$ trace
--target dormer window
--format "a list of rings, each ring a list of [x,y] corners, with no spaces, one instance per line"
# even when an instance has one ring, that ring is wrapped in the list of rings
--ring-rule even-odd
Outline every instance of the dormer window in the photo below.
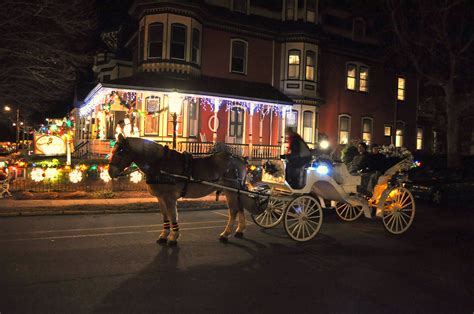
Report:
[[[173,59],[186,60],[186,26],[182,24],[173,23],[175,24],[171,24],[171,37],[170,54],[170,58]]]
[[[163,36],[163,24],[161,23],[154,23],[149,25],[148,30],[148,58],[162,58]]]
[[[242,13],[247,14],[247,0],[233,0],[233,11]]]

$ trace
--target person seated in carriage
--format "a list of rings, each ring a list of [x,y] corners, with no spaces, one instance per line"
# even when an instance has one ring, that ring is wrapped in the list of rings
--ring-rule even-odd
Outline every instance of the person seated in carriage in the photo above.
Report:
[[[286,173],[286,179],[289,185],[294,188],[302,188],[304,184],[304,174],[301,172],[304,170],[304,166],[310,162],[312,157],[310,149],[306,143],[298,133],[296,133],[292,127],[286,127],[286,133],[288,144],[288,149],[286,154],[281,157],[287,160]]]
[[[353,174],[367,170],[369,167],[369,162],[370,158],[369,154],[367,150],[367,144],[364,142],[360,142],[357,147],[359,154],[353,158],[353,160],[349,163],[348,167],[349,173]]]

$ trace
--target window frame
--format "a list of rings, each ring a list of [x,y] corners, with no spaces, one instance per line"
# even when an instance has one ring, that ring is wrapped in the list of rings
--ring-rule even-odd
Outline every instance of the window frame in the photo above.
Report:
[[[163,59],[163,48],[164,40],[163,42],[164,34],[164,24],[160,22],[156,22],[148,24],[148,28],[147,45],[147,59]],[[157,26],[161,26],[161,41],[153,41],[153,42],[150,40],[152,33],[151,31],[152,27],[156,27]],[[161,43],[161,47],[160,56],[151,56],[150,52],[151,50],[151,45],[152,43]]]
[[[340,114],[338,117],[338,143],[341,144],[349,144],[350,140],[351,132],[351,116],[347,114]],[[341,128],[341,119],[343,118],[347,118],[348,120],[348,130],[346,131],[342,131]],[[341,132],[347,132],[347,143],[341,143]]]
[[[316,66],[316,52],[312,50],[306,50],[305,67],[305,79],[306,81],[315,82],[316,80],[316,70],[315,72]],[[312,54],[313,58],[313,60],[312,58],[313,65],[308,66],[308,58],[309,54]],[[308,67],[311,68],[312,68],[313,77],[312,79],[308,79]]]
[[[355,91],[359,90],[358,89],[357,82],[358,72],[357,68],[358,68],[357,64],[349,62],[347,63],[346,64],[346,86],[346,90]],[[349,76],[349,67],[350,67],[353,66],[355,71],[355,75],[353,76]],[[348,85],[349,79],[350,78],[352,78],[354,81],[354,88],[349,88],[349,83]]]
[[[367,65],[363,63],[352,61],[348,61],[350,62],[346,62],[345,82],[346,90],[351,91],[357,92],[366,93],[368,94],[370,90],[370,66]],[[355,69],[355,77],[353,76],[349,76],[349,68],[353,66]],[[367,74],[367,75],[366,79],[361,79],[361,69],[365,69]],[[350,88],[348,83],[349,79],[354,79],[354,89]],[[366,82],[365,86],[366,90],[361,90],[361,81],[365,81]]]
[[[384,137],[390,137],[392,136],[393,128],[391,124],[384,124]],[[389,128],[389,135],[387,135],[385,131],[386,131],[386,128]]]
[[[186,61],[187,55],[187,37],[188,33],[187,30],[187,25],[180,23],[171,23],[170,28],[170,59]],[[184,29],[184,42],[177,42],[173,40],[174,35],[173,37],[174,31],[173,33],[174,28],[180,28]],[[181,45],[182,43],[183,47],[183,58],[173,57],[173,45],[177,45],[177,44]]]
[[[240,10],[236,10],[236,5],[235,5],[238,0],[232,0],[232,10],[233,12],[237,12],[245,14],[248,14],[249,7],[248,6],[248,1],[246,0],[240,0],[245,4],[244,7],[244,11]]]
[[[401,102],[405,101],[406,97],[406,78],[403,76],[397,76],[397,101]],[[400,80],[403,80],[403,88],[400,88]],[[402,98],[400,98],[400,91],[402,91]]]
[[[395,147],[405,147],[402,145],[404,145],[405,127],[405,122],[401,121],[397,121],[395,131]],[[399,135],[397,134],[400,129],[401,133],[400,131],[401,135]],[[398,144],[397,143],[398,141],[402,142]],[[401,126],[400,128],[398,127]],[[399,140],[400,139],[402,140]]]
[[[367,142],[365,143],[369,145],[372,143],[373,133],[373,118],[368,116],[366,116],[361,118],[361,140]],[[364,127],[364,122],[366,121],[370,121],[370,132],[365,132]],[[368,133],[369,135],[369,140],[367,141],[365,141],[364,137],[365,136],[363,135]]]
[[[359,65],[358,68],[358,77],[357,84],[358,90],[359,92],[368,93],[369,91],[369,76],[370,78],[369,71],[369,67],[365,65]],[[362,68],[366,69],[366,74],[367,72],[366,79],[362,80],[361,75],[362,71],[361,70]],[[361,81],[365,81],[365,90],[361,90]]]
[[[285,112],[285,131],[286,129],[286,128],[290,127],[294,128],[294,130],[297,134],[298,132],[298,124],[299,114],[298,110],[294,109],[292,109]],[[295,124],[293,125],[289,125],[288,123],[289,119],[288,118],[288,114],[295,114]]]
[[[295,8],[295,1],[293,0],[286,0],[285,5],[285,20],[294,20],[295,18],[295,10],[297,10],[297,8]],[[290,8],[292,13],[290,16],[288,13]],[[291,3],[291,6],[287,5],[290,3]]]
[[[231,39],[230,60],[229,68],[229,72],[233,73],[246,75],[247,74],[248,54],[248,42],[242,39]],[[244,55],[242,61],[243,59],[243,71],[241,72],[233,69],[234,59],[240,59],[234,57],[234,44],[243,44],[244,46]]]
[[[229,132],[228,130],[229,137],[238,138],[243,138],[244,134],[244,128],[245,110],[242,108],[237,106],[233,106],[229,111]],[[239,117],[239,113],[241,113],[242,120],[240,122]],[[241,126],[240,131],[241,131],[239,134],[239,125]]]
[[[145,98],[145,110],[144,125],[143,129],[144,135],[158,136],[160,131],[160,112],[162,105],[161,101],[162,101],[161,97],[149,96]],[[153,99],[158,99],[158,110],[153,112],[148,111],[148,101]],[[148,132],[148,123],[147,119],[151,116],[154,119],[156,119],[155,123],[156,131],[157,132]]]
[[[314,123],[313,116],[314,112],[310,110],[304,110],[303,113],[303,126],[302,124],[303,132],[303,139],[308,143],[313,143],[314,135]],[[309,118],[310,126],[309,127],[305,125],[306,120],[305,119],[307,114],[311,115],[310,116],[310,120]],[[309,138],[306,137],[306,129],[308,129],[308,128],[311,130],[309,134]]]
[[[301,50],[299,49],[290,49],[288,50],[287,59],[287,79],[290,80],[300,80],[301,74]],[[290,57],[292,54],[292,52],[297,52],[298,58],[298,63],[296,64],[290,64]],[[290,78],[290,66],[296,66],[297,64],[297,75],[293,77],[292,75]]]
[[[416,140],[416,150],[423,150],[423,139],[424,131],[423,127],[417,127]],[[421,131],[421,135],[420,136],[420,132],[419,134],[420,130]]]
[[[141,61],[145,59],[145,26],[143,25],[140,26],[139,36],[138,41],[139,39],[139,51],[138,60]]]
[[[195,28],[192,28],[191,49],[191,62],[198,64],[200,64],[200,56],[201,48],[200,50],[201,36],[201,31],[197,28],[193,27]],[[196,31],[198,35],[197,44],[197,48],[195,45],[196,41],[195,43]]]

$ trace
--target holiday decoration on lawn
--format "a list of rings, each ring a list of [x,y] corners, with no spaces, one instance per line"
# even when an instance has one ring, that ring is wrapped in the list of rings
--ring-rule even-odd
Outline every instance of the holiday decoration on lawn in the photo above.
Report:
[[[52,180],[57,179],[59,172],[57,168],[48,168],[44,171],[45,177],[45,179]]]
[[[83,176],[81,171],[77,169],[75,169],[69,173],[69,180],[73,183],[77,183],[81,181],[82,181]]]
[[[143,174],[139,171],[135,171],[130,174],[130,181],[134,183],[139,183],[143,178]]]
[[[111,178],[107,170],[103,170],[100,174],[100,179],[101,179],[106,183],[110,182],[111,180]]]
[[[44,176],[45,176],[44,170],[40,168],[33,168],[33,170],[31,172],[31,179],[36,182],[40,182],[44,180]]]

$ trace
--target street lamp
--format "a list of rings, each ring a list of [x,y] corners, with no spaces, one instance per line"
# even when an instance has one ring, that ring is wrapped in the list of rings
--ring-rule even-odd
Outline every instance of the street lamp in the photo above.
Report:
[[[181,114],[183,98],[180,94],[176,92],[173,92],[167,96],[170,98],[168,99],[169,107],[168,105],[169,110],[172,115],[173,119],[173,149],[176,149],[176,142],[177,120],[177,114]]]
[[[19,139],[20,126],[19,115],[19,109],[17,106],[16,113],[16,122],[13,123],[13,126],[16,126],[16,148],[18,151]],[[4,107],[4,111],[7,112],[11,112],[12,110],[12,109],[9,105],[5,105]]]

